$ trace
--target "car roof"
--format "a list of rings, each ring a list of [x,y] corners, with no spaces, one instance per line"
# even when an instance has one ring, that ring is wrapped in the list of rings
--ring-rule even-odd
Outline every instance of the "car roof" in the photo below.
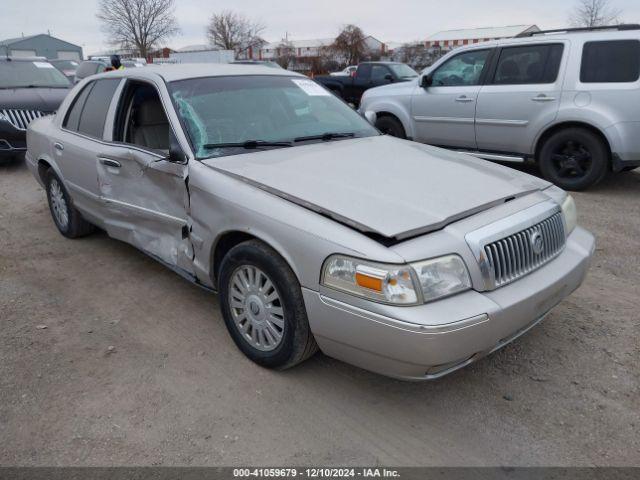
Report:
[[[168,82],[193,78],[254,75],[287,76],[298,76],[303,78],[307,78],[300,74],[290,71],[282,69],[276,69],[258,64],[254,65],[224,64],[166,64],[164,65],[149,65],[144,68],[119,70],[103,73],[95,77],[104,77],[109,78],[134,76],[138,78],[147,78],[151,79],[158,76]]]
[[[635,39],[640,40],[640,29],[629,29],[617,30],[613,27],[610,29],[588,30],[573,31],[569,30],[564,31],[542,32],[530,35],[476,43],[455,48],[441,58],[448,57],[454,53],[460,53],[473,50],[479,50],[484,48],[499,47],[505,45],[511,46],[521,44],[525,45],[529,44],[552,43],[555,41],[569,41],[578,39],[580,42]]]

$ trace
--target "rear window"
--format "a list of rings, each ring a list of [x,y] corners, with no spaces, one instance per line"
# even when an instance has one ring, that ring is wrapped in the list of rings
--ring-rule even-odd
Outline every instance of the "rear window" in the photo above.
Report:
[[[610,41],[588,42],[584,44],[580,80],[584,83],[611,83],[636,82],[640,76],[640,42],[636,40],[620,40],[616,41]]]
[[[63,124],[64,127],[68,129],[77,132],[81,114],[87,97],[93,87],[94,83],[92,82],[85,86],[82,90],[76,97],[69,111]]]
[[[78,62],[71,60],[56,60],[50,63],[54,64],[53,65],[60,69],[65,70],[76,70],[79,65]]]
[[[65,121],[64,127],[97,138],[102,139],[108,109],[116,89],[120,81],[120,78],[98,80],[85,87],[76,99]]]
[[[84,62],[77,68],[76,75],[80,78],[84,78],[91,75],[95,74],[97,72],[99,64],[95,62]]]
[[[108,109],[116,89],[121,80],[119,79],[105,79],[96,81],[94,86],[88,96],[81,115],[78,131],[93,137],[102,138]]]
[[[564,47],[562,44],[545,44],[502,48],[494,79],[493,84],[502,85],[537,84],[553,83],[557,80]]]

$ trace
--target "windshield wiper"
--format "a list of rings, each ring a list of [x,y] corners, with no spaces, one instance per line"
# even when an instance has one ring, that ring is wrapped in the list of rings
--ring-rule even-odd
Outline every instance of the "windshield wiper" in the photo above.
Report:
[[[291,147],[293,143],[285,141],[274,141],[274,142],[259,140],[248,140],[244,142],[228,143],[216,143],[206,144],[202,147],[206,149],[225,148],[232,148],[234,147],[239,148],[250,149],[254,149],[262,147]]]
[[[350,138],[356,135],[352,132],[345,132],[341,133],[335,132],[328,132],[319,135],[300,137],[294,138],[294,142],[298,142],[316,140],[320,140],[327,141],[338,138]]]

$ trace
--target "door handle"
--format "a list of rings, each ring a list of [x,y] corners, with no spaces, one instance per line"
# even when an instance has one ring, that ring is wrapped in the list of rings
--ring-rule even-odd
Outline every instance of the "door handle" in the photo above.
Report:
[[[54,144],[54,148],[59,151],[63,151],[64,149],[64,145],[59,142],[55,142]]]
[[[537,96],[532,98],[531,100],[537,102],[552,102],[556,100],[555,97],[551,97],[544,94],[540,94]]]
[[[470,98],[465,95],[461,95],[455,99],[456,102],[465,103],[469,103],[474,101],[474,99],[472,98]]]
[[[101,157],[98,158],[99,162],[103,165],[110,167],[116,168],[120,168],[122,164],[118,161],[113,159]]]

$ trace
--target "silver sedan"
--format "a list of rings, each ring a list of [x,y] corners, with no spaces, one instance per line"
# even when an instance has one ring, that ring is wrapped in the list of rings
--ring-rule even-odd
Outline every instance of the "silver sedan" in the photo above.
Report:
[[[111,72],[85,79],[75,87],[54,116],[36,120],[29,126],[27,162],[36,179],[45,187],[54,223],[65,237],[78,238],[100,227],[114,238],[132,244],[200,287],[218,292],[225,324],[240,350],[259,365],[280,369],[294,366],[317,351],[379,373],[405,379],[433,379],[468,364],[505,345],[540,321],[546,313],[582,283],[594,250],[594,237],[577,225],[573,198],[546,181],[468,156],[382,135],[340,100],[308,78],[286,71],[257,66],[212,65],[179,65]]]

